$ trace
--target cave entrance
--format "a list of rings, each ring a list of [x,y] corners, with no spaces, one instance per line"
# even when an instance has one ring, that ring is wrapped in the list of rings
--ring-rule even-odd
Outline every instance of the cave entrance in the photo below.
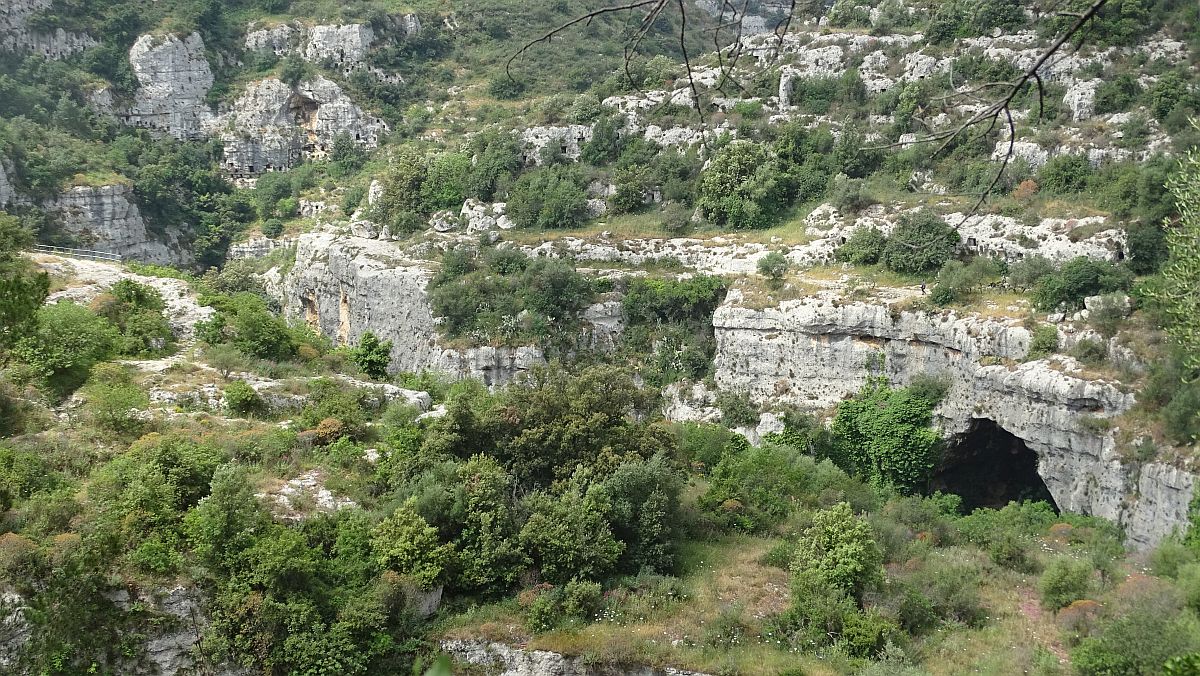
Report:
[[[930,489],[956,494],[962,497],[964,509],[971,510],[985,507],[1000,508],[1012,501],[1030,500],[1045,501],[1058,511],[1051,494],[1037,471],[1037,455],[1022,440],[989,419],[973,419],[967,432],[949,443],[940,468],[935,472]]]

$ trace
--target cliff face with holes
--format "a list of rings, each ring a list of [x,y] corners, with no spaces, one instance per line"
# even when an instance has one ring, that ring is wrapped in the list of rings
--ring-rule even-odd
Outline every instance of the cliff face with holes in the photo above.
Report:
[[[1071,357],[1026,361],[1031,333],[1017,322],[941,313],[899,311],[885,303],[845,302],[829,298],[809,298],[762,309],[743,307],[735,292],[713,316],[717,343],[716,382],[720,389],[747,393],[755,402],[789,404],[815,410],[825,410],[860,389],[873,369],[902,385],[918,375],[944,376],[950,384],[948,395],[935,413],[936,422],[950,438],[966,433],[976,422],[990,420],[1022,440],[1038,457],[1038,472],[1061,509],[1104,517],[1125,526],[1132,545],[1149,547],[1178,528],[1185,528],[1195,475],[1162,463],[1138,463],[1118,448],[1115,418],[1132,407],[1136,399],[1112,381],[1089,377]]]
[[[60,228],[81,248],[117,253],[128,260],[159,264],[191,264],[193,257],[176,230],[170,229],[157,233],[148,229],[135,201],[132,189],[124,184],[99,186],[80,186],[69,189],[44,206],[55,216]]]

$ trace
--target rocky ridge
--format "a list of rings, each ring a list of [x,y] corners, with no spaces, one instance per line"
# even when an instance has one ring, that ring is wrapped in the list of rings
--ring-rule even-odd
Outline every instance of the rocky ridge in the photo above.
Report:
[[[7,0],[0,8],[0,51],[15,52],[27,52],[52,59],[60,59],[97,44],[96,40],[90,36],[82,33],[67,31],[60,27],[50,30],[35,29],[28,25],[29,18],[38,13],[51,8],[54,0]]]
[[[191,264],[191,254],[181,241],[178,231],[171,229],[157,235],[148,230],[138,208],[131,187],[121,184],[100,186],[79,186],[71,188],[46,205],[47,209],[55,215],[62,230],[73,238],[81,248],[118,253],[124,258],[155,264]]]
[[[470,640],[445,640],[440,642],[440,648],[459,662],[490,669],[489,673],[496,673],[500,676],[708,676],[702,673],[669,668],[657,668],[646,666],[619,664],[594,664],[584,656],[569,656],[542,650],[525,650],[494,642]]]
[[[1194,477],[1191,473],[1160,463],[1138,464],[1119,453],[1111,421],[1134,405],[1134,398],[1114,382],[1089,378],[1069,356],[1026,362],[1031,336],[1029,330],[1013,322],[944,313],[912,312],[893,305],[809,298],[762,309],[741,306],[734,292],[714,315],[713,323],[717,342],[715,382],[720,389],[747,393],[755,402],[824,410],[858,390],[874,370],[901,385],[920,374],[943,376],[951,383],[949,393],[935,413],[939,427],[949,436],[966,433],[975,421],[990,420],[1019,438],[1038,455],[1038,471],[1061,509],[1104,517],[1125,526],[1132,544],[1145,549],[1186,524]],[[882,355],[882,372],[875,366]]]

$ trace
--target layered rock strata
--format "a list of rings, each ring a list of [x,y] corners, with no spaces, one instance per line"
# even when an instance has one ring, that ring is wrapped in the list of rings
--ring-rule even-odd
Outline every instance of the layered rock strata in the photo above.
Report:
[[[15,52],[25,52],[51,59],[59,59],[81,51],[98,43],[95,39],[86,34],[67,31],[60,27],[50,30],[32,29],[28,24],[28,19],[37,13],[52,8],[52,0],[7,0],[0,4],[0,51]]]
[[[134,102],[124,116],[125,124],[164,132],[179,139],[197,139],[203,137],[205,127],[211,122],[213,115],[206,101],[207,95],[213,84],[213,76],[205,55],[205,46],[199,33],[192,33],[182,38],[172,34],[160,35],[147,34],[140,36],[129,51],[130,64],[139,83]]]
[[[116,184],[100,186],[78,186],[68,190],[46,205],[47,209],[56,215],[60,227],[83,248],[121,254],[123,259],[159,264],[190,264],[193,258],[180,241],[177,231],[167,231],[157,236],[149,232],[135,201],[132,189],[128,185]]]
[[[1104,517],[1125,526],[1132,545],[1148,548],[1178,528],[1185,528],[1194,479],[1192,474],[1161,463],[1138,464],[1125,459],[1114,440],[1113,420],[1136,402],[1114,382],[1086,378],[1069,357],[1023,362],[1029,351],[1031,333],[1020,324],[945,313],[908,312],[886,305],[811,299],[788,301],[764,310],[738,306],[734,293],[713,317],[716,341],[715,380],[720,389],[747,393],[755,402],[793,405],[810,409],[826,409],[859,389],[874,370],[903,385],[918,375],[940,375],[950,382],[950,392],[935,413],[938,425],[950,436],[966,433],[976,420],[990,420],[1019,438],[1038,455],[1038,471],[1060,509]]]
[[[440,648],[459,662],[489,669],[488,673],[496,673],[500,676],[708,676],[702,673],[670,668],[658,668],[641,665],[613,664],[598,663],[584,656],[569,656],[548,651],[534,650],[525,650],[494,642],[470,640],[447,640],[440,643]]]

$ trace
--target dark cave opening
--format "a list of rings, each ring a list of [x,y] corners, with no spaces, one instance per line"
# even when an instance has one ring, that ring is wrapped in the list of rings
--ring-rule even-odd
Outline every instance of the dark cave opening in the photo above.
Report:
[[[931,483],[931,489],[956,494],[962,497],[964,508],[968,511],[983,507],[1000,508],[1012,501],[1030,500],[1047,502],[1058,512],[1057,505],[1037,470],[1037,455],[1022,440],[989,419],[974,419],[968,431],[949,444],[940,467],[935,473]]]

